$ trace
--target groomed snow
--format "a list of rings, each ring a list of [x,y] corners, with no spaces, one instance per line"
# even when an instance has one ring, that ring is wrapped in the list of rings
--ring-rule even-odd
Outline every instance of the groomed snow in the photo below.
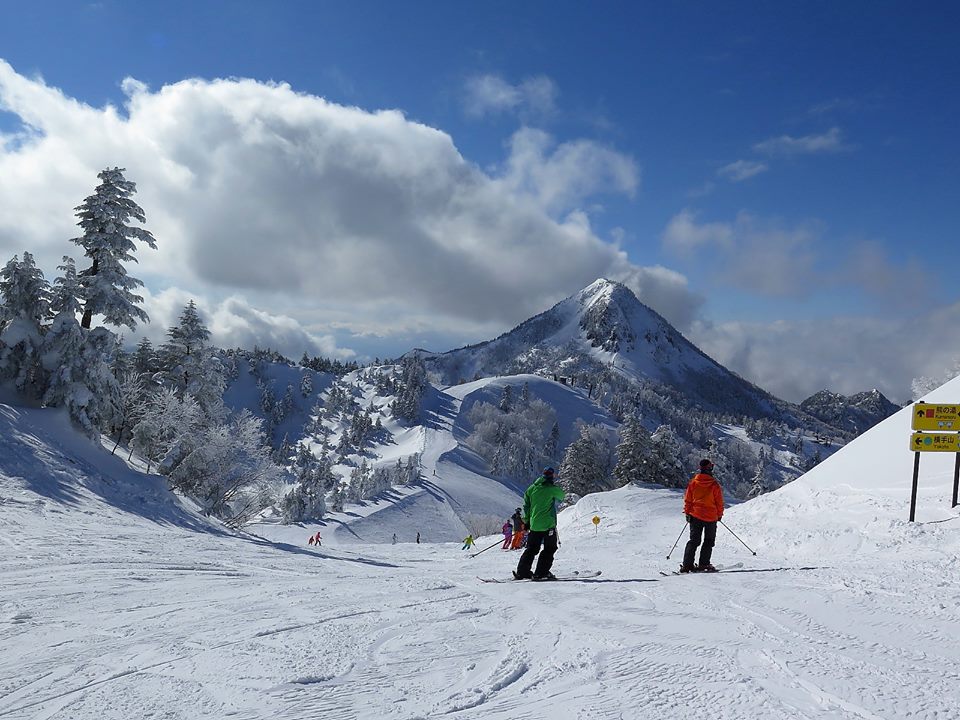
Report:
[[[958,511],[949,507],[953,456],[923,457],[918,520],[907,524],[912,454],[907,451],[909,416],[898,413],[790,486],[727,511],[724,521],[759,553],[755,558],[723,527],[714,562],[744,565],[735,572],[684,577],[659,575],[676,564],[682,545],[665,558],[684,525],[678,491],[631,487],[587,498],[562,513],[556,571],[599,568],[604,574],[590,582],[483,584],[476,576],[507,577],[518,556],[495,547],[471,559],[458,543],[358,543],[338,531],[319,550],[305,545],[315,526],[258,526],[258,536],[226,534],[169,497],[158,478],[143,476],[73,433],[59,414],[0,406],[0,579],[0,717],[99,720],[140,718],[404,718],[628,718],[953,718],[960,703],[960,654],[955,620],[960,594]],[[929,396],[933,402],[960,398],[960,380]],[[498,540],[480,538],[478,550]]]

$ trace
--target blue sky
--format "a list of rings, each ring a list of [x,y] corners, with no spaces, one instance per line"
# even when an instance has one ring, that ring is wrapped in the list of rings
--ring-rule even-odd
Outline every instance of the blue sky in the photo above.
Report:
[[[945,330],[958,312],[952,273],[958,259],[958,110],[957,9],[949,3],[810,3],[354,2],[143,2],[39,3],[4,6],[0,55],[16,75],[101,111],[108,103],[129,116],[127,78],[135,78],[151,96],[185,79],[247,78],[289,84],[293,91],[370,114],[386,108],[447,135],[462,159],[495,182],[536,199],[545,218],[563,226],[579,213],[589,221],[589,239],[632,287],[710,354],[768,389],[796,400],[825,386],[849,392],[875,385],[899,399],[907,399],[910,374],[934,373],[960,353],[960,333]],[[530,288],[528,303],[515,303],[516,317],[499,308],[458,315],[434,326],[428,309],[458,291],[458,277],[411,302],[405,321],[391,324],[383,313],[397,298],[384,297],[371,322],[352,322],[346,302],[303,296],[314,312],[298,315],[296,300],[208,271],[184,281],[167,266],[145,267],[148,291],[208,296],[211,309],[229,296],[295,320],[333,343],[327,349],[385,356],[418,344],[440,349],[489,337],[587,283],[550,260],[536,280],[536,251],[517,252],[527,271],[508,273]],[[0,127],[13,134],[25,123],[40,132],[6,142],[10,156],[61,125],[49,119],[22,121],[26,110],[0,95]],[[685,283],[688,296],[679,300],[677,287],[641,291],[668,280],[634,268],[666,268]],[[896,336],[917,350],[899,363],[875,361]],[[19,249],[13,236],[5,243],[0,222],[0,248],[9,255]],[[479,280],[469,295],[474,308],[485,295]],[[615,246],[626,252],[628,266],[607,257]],[[96,182],[71,191],[77,204]],[[472,256],[461,272],[483,260]],[[148,193],[143,173],[134,179]],[[810,349],[820,342],[837,350]]]

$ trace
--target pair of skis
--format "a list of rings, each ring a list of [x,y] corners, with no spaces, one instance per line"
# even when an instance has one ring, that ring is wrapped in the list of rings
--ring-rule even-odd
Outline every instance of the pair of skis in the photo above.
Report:
[[[667,572],[663,570],[659,571],[661,575],[669,577],[671,575],[683,575],[712,574],[720,572],[728,572],[743,567],[743,563],[737,563],[737,564],[725,566],[717,566],[716,570],[712,571],[694,571],[683,573],[678,570]]]
[[[581,581],[596,577],[601,575],[601,571],[575,571],[571,573],[558,575],[552,580],[543,580],[535,581],[531,579],[515,580],[517,579],[489,578],[478,577],[478,579],[486,583],[502,583],[525,582],[541,582],[546,583],[560,581]]]

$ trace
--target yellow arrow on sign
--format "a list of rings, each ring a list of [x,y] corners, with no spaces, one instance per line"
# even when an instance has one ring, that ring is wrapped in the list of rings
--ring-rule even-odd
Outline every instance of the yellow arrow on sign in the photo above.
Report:
[[[960,435],[956,434],[913,433],[910,440],[910,450],[916,452],[960,452]]]

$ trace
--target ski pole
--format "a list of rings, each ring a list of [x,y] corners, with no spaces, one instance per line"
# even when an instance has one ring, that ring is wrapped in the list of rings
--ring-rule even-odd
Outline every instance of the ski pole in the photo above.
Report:
[[[472,558],[498,545],[502,545],[503,541],[499,539],[497,542],[490,546],[476,553],[470,555],[468,556]]]
[[[686,522],[684,526],[681,530],[681,532],[678,537],[670,551],[666,557],[669,560],[672,554],[675,549],[686,528]]]
[[[720,520],[720,524],[722,525],[737,539],[755,556],[758,554],[754,551],[738,536],[724,523]]]

